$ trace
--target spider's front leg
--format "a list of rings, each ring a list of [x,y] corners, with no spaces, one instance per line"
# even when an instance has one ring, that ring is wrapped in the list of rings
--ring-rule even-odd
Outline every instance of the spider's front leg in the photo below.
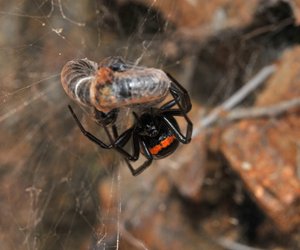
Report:
[[[111,117],[107,116],[108,117],[101,116],[102,120],[99,119],[100,112],[98,110],[97,112],[98,116],[95,118],[100,122],[97,122],[103,126],[108,137],[110,141],[110,144],[107,144],[103,142],[103,141],[96,137],[85,129],[79,120],[77,116],[70,105],[68,105],[68,107],[76,123],[80,129],[83,135],[89,139],[91,141],[101,147],[105,149],[110,149],[114,148],[125,157],[131,160],[137,160],[139,152],[139,148],[135,146],[134,147],[133,151],[133,155],[131,155],[126,151],[122,148],[127,144],[132,135],[133,127],[127,130],[118,137],[117,138],[113,138],[109,132],[107,126],[106,127],[108,120],[110,124],[113,121]],[[115,125],[113,124],[114,137],[118,136],[117,135],[117,131]],[[101,121],[105,122],[102,125]]]
[[[187,91],[176,79],[172,77],[169,73],[165,72],[171,81],[171,85],[169,89],[170,93],[173,97],[174,99],[164,104],[160,109],[162,110],[166,110],[170,109],[177,104],[180,108],[181,108],[182,112],[187,113],[191,110],[192,106],[189,95]]]
[[[79,120],[75,113],[70,105],[68,105],[68,107],[77,125],[81,131],[83,135],[89,139],[91,141],[101,147],[105,149],[111,149],[112,147],[112,145],[108,145],[101,140],[96,137],[92,134],[86,130],[85,129]]]

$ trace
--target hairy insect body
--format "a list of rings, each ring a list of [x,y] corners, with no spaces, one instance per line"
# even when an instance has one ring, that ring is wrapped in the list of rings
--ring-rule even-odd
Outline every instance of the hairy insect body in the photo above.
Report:
[[[107,58],[104,63],[98,64],[87,59],[80,59],[68,62],[64,67],[62,71],[61,78],[62,84],[65,91],[72,99],[85,106],[91,106],[102,112],[108,112],[115,109],[127,106],[140,105],[146,104],[152,106],[164,100],[168,93],[171,82],[167,75],[161,70],[153,68],[148,68],[129,65],[125,65],[126,71],[120,65],[112,64]],[[115,58],[110,59],[115,61]]]
[[[82,105],[87,106],[92,106],[91,97],[91,87],[93,80],[95,77],[95,73],[97,69],[97,64],[87,59],[82,59],[80,60],[73,60],[68,62],[63,68],[61,74],[61,82],[64,89],[68,96]]]
[[[136,69],[128,70],[125,72],[114,72],[112,80],[110,84],[106,84],[100,87],[98,84],[99,90],[94,98],[98,101],[94,104],[98,104],[100,109],[108,109],[134,105],[147,104],[151,106],[161,102],[165,98],[169,91],[170,81],[164,72],[160,70],[148,68],[143,68],[138,70]]]

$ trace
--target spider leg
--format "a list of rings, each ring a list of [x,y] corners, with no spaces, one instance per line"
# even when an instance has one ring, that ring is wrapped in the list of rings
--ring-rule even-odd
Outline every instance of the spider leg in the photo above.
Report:
[[[76,123],[80,129],[83,135],[85,136],[91,141],[101,147],[105,149],[111,149],[112,147],[112,145],[108,145],[106,144],[102,141],[86,130],[85,129],[74,112],[71,106],[69,104],[68,107]]]
[[[127,158],[125,161],[129,168],[133,176],[136,176],[140,174],[146,169],[150,166],[153,160],[153,157],[149,150],[144,141],[143,141],[137,137],[138,141],[139,141],[142,148],[145,154],[145,156],[147,159],[142,165],[135,169],[133,167]]]
[[[172,82],[171,83],[170,92],[173,97],[175,102],[172,102],[172,105],[170,102],[165,104],[160,108],[165,110],[170,108],[176,104],[176,103],[180,103],[177,101],[176,101],[179,97],[181,105],[184,112],[187,113],[191,110],[192,106],[189,95],[187,91],[176,79],[172,77],[169,73],[165,72]]]
[[[118,115],[119,109],[114,109],[106,113],[100,111],[94,108],[93,110],[95,121],[96,119],[97,123],[103,126],[108,126],[106,125],[114,124],[116,120]]]
[[[193,128],[193,125],[191,121],[187,115],[180,110],[171,110],[163,112],[163,119],[166,123],[169,128],[174,132],[174,134],[179,141],[184,144],[188,144],[191,140]],[[185,136],[180,132],[180,128],[179,128],[173,124],[171,120],[167,117],[171,117],[169,116],[183,116],[187,123],[187,127]]]
[[[170,109],[178,103],[180,98],[178,97],[180,96],[175,97],[172,95],[174,98],[174,99],[169,101],[160,107],[159,109],[163,110],[167,110]]]
[[[139,157],[140,150],[139,145],[138,137],[134,134],[134,127],[131,127],[120,135],[113,143],[113,147],[126,159],[124,160],[136,161]],[[130,139],[132,137],[132,144],[133,149],[132,150],[132,154],[131,154],[124,149],[123,148],[127,143]]]
[[[193,125],[187,114],[191,109],[192,105],[191,104],[190,98],[187,91],[173,78],[170,74],[166,73],[172,81],[170,89],[170,92],[174,98],[174,99],[164,105],[159,109],[159,113],[162,115],[163,119],[168,127],[173,131],[176,137],[181,143],[186,144],[190,142],[192,137]],[[187,127],[185,137],[181,132],[179,127],[174,124],[170,118],[174,116],[183,116],[187,123]],[[178,105],[179,109],[171,109],[173,103]]]
[[[114,139],[112,137],[106,125],[103,125],[105,131],[110,141],[109,145],[106,144],[102,141],[86,130],[85,129],[82,125],[75,113],[70,105],[68,105],[68,107],[73,117],[84,136],[85,136],[90,140],[99,146],[105,149],[110,149],[114,148],[125,157],[130,160],[135,161],[138,159],[139,151],[139,147],[138,143],[134,143],[133,150],[133,155],[130,155],[127,151],[122,148],[129,140],[132,135],[133,127],[127,130],[121,134],[118,138]],[[113,130],[114,136],[117,135],[117,131],[116,126]],[[115,126],[114,124],[113,127]]]
[[[146,146],[144,142],[141,143],[142,148],[144,149],[145,155],[147,159],[141,166],[136,169],[134,169],[129,161],[135,161],[138,159],[140,151],[139,140],[138,136],[134,134],[135,125],[123,132],[120,136],[118,136],[117,129],[115,125],[113,125],[112,129],[114,137],[114,140],[105,124],[103,126],[108,136],[111,144],[109,145],[106,144],[85,129],[79,120],[77,116],[70,105],[67,105],[76,123],[80,129],[83,135],[93,142],[101,147],[106,149],[110,149],[114,148],[116,150],[123,156],[133,176],[138,175],[151,165],[153,158],[149,150]],[[132,155],[122,148],[127,144],[132,136],[133,150]]]
[[[140,121],[138,116],[134,111],[133,114],[136,120],[135,124],[130,128],[117,137],[117,131],[115,127],[115,133],[114,130],[114,126],[113,129],[114,135],[116,139],[115,140],[110,142],[114,145],[113,146],[118,152],[124,156],[125,160],[135,161],[138,160],[140,152],[139,142],[138,135],[135,134],[135,130],[137,125]],[[132,150],[132,154],[126,151],[123,147],[127,144],[131,137],[132,137],[132,145],[133,149]]]
[[[114,138],[117,138],[119,136],[118,133],[117,128],[115,124],[112,125],[112,130]]]
[[[128,131],[126,131],[116,140],[115,149],[124,156],[124,159],[130,171],[133,176],[136,176],[140,174],[147,168],[151,165],[153,158],[149,150],[143,141],[142,143],[141,141],[141,145],[145,153],[145,155],[147,159],[141,166],[136,169],[134,168],[130,162],[131,161],[136,161],[138,158],[140,152],[139,143],[139,138],[137,135],[133,134],[133,155],[131,155],[122,148],[126,143],[126,139],[124,140],[123,141],[121,137]]]

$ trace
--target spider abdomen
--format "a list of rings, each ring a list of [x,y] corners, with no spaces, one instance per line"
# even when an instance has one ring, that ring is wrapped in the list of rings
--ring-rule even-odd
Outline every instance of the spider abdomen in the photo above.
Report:
[[[159,126],[159,130],[157,135],[155,136],[143,136],[142,138],[154,159],[160,159],[166,157],[174,152],[177,148],[179,144],[179,142],[171,129],[165,124],[161,118],[156,117],[156,118],[152,117],[153,119],[151,120],[156,120],[157,125],[157,129]],[[178,125],[175,119],[171,118],[170,119],[177,128],[179,126]],[[146,116],[148,115],[143,115]]]
[[[149,148],[151,153],[155,159],[160,159],[166,157],[174,152],[177,148],[179,144],[179,142],[174,135],[167,135],[163,140],[157,141],[156,140],[156,144]]]

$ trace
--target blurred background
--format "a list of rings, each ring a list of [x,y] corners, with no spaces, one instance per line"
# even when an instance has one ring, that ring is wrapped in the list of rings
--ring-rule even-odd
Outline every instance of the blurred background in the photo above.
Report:
[[[277,0],[253,1],[233,0],[92,0],[82,1],[60,0],[1,0],[0,5],[0,141],[0,249],[134,249],[205,249],[209,250],[230,249],[246,250],[265,249],[300,249],[300,128],[299,98],[300,94],[300,62],[299,1]],[[67,108],[70,103],[87,129],[100,138],[106,138],[102,128],[96,125],[89,113],[85,112],[65,94],[60,82],[60,71],[67,61],[77,58],[86,58],[98,62],[108,56],[121,56],[126,60],[150,67],[160,68],[172,74],[191,94],[193,105],[190,115],[195,127],[199,126],[203,117],[227,99],[262,69],[269,65],[275,65],[274,73],[253,93],[249,94],[242,104],[245,116],[235,120],[226,119],[226,112],[219,118],[223,121],[198,133],[189,145],[182,146],[170,157],[156,162],[140,176],[133,177],[117,152],[103,150],[90,142],[81,134]],[[246,115],[257,107],[269,111],[266,117]],[[125,129],[132,121],[125,112],[117,126]],[[274,107],[281,107],[284,112],[272,113]],[[283,106],[295,100],[298,106]]]

